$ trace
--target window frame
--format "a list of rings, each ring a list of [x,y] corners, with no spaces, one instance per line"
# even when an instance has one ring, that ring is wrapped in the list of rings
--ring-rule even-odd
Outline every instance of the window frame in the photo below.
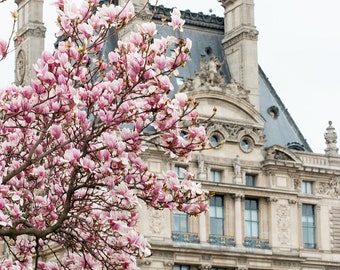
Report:
[[[188,214],[179,212],[177,212],[173,214],[173,227],[172,232],[176,232],[187,233],[189,232],[189,218]],[[182,230],[182,225],[183,219],[185,224],[185,225],[183,229]],[[176,230],[176,227],[179,227],[179,230]],[[181,224],[177,224],[178,221]]]
[[[316,230],[317,230],[316,221],[316,209],[315,205],[306,203],[302,203],[301,214],[301,221],[302,237],[303,247],[309,249],[316,249],[317,245]]]
[[[186,167],[182,165],[176,164],[175,166],[174,164],[174,169],[173,169],[176,174],[177,174],[179,180],[180,179],[184,179],[186,175],[187,167]]]
[[[301,185],[301,189],[302,193],[311,195],[313,194],[313,190],[314,184],[313,186],[313,181],[303,180]]]
[[[173,270],[190,270],[190,266],[186,265],[176,264],[173,266]]]
[[[224,210],[225,212],[224,201],[224,196],[220,195],[215,195],[210,199],[209,204],[210,209],[209,211],[209,215],[210,227],[209,225],[210,233],[211,235],[215,235],[224,236],[225,234],[225,215]],[[217,205],[216,199],[220,199],[221,203]],[[214,202],[214,205],[211,203]]]
[[[245,178],[245,185],[251,187],[256,187],[257,183],[257,175],[248,173],[246,173]],[[248,178],[249,180],[251,177],[251,183],[249,184]]]
[[[220,183],[222,182],[222,177],[223,173],[222,170],[216,169],[212,168],[214,169],[210,169],[209,178],[211,182]],[[216,175],[219,175],[219,181],[216,181]]]
[[[245,198],[244,214],[245,234],[245,238],[248,239],[260,239],[260,221],[259,214],[260,216],[259,205],[259,200],[254,198]],[[252,203],[256,203],[256,207],[252,210]],[[248,203],[246,202],[250,202],[250,207],[248,207]]]

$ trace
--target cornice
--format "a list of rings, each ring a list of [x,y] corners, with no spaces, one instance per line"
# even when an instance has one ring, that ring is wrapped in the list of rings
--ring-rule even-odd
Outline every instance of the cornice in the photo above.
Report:
[[[254,29],[246,29],[248,30],[243,30],[243,31],[235,35],[227,35],[223,38],[222,43],[226,49],[234,45],[242,40],[246,40],[257,41],[258,39],[258,31]]]
[[[187,25],[198,26],[211,29],[218,30],[224,30],[224,19],[223,17],[219,17],[213,14],[214,15],[206,15],[201,12],[197,13],[192,12],[189,10],[184,10],[186,11],[181,11],[181,18],[185,20],[185,24]],[[149,5],[149,9],[153,12],[153,19],[160,20],[161,22],[165,18],[169,19],[171,15],[170,13],[173,9],[162,6],[163,5],[157,6]]]

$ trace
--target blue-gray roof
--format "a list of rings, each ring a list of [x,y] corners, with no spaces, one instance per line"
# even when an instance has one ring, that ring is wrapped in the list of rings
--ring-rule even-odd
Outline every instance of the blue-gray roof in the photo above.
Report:
[[[173,32],[171,28],[163,25],[160,29],[159,35],[175,35],[182,38],[189,38],[192,40],[191,61],[179,72],[179,76],[185,79],[193,76],[200,68],[200,64],[202,57],[207,61],[211,54],[215,56],[223,63],[221,71],[226,78],[226,82],[230,82],[230,74],[227,62],[225,60],[224,50],[222,44],[222,40],[224,36],[224,19],[216,17],[215,15],[203,15],[203,13],[191,13],[189,10],[181,12],[182,18],[185,19],[185,32]],[[260,67],[259,68],[260,112],[266,121],[265,128],[266,148],[276,144],[296,150],[312,151],[310,147],[274,89]],[[154,12],[154,20],[160,24],[163,17],[170,17],[170,9],[160,6],[155,9],[151,8]],[[176,90],[178,87],[176,81],[173,81]]]

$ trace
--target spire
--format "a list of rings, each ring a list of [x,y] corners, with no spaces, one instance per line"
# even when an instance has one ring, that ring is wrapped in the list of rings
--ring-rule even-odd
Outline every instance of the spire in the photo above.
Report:
[[[245,90],[250,91],[250,101],[258,111],[259,109],[259,89],[257,49],[257,43],[258,31],[256,30],[254,18],[254,0],[219,0],[225,9],[224,15],[225,25],[225,31],[224,38],[222,41],[225,51],[226,57],[231,74],[233,80],[242,86]]]
[[[16,84],[21,85],[25,85],[30,83],[31,79],[35,74],[32,66],[40,57],[44,47],[44,41],[46,29],[43,23],[43,0],[14,0],[18,6],[18,18],[17,31],[15,43],[15,53],[16,57],[15,78]]]
[[[328,131],[324,134],[324,137],[326,141],[326,146],[325,153],[326,155],[333,156],[338,155],[338,149],[336,145],[337,141],[337,135],[335,131],[335,129],[332,125],[332,121],[329,121],[329,125],[326,130]]]

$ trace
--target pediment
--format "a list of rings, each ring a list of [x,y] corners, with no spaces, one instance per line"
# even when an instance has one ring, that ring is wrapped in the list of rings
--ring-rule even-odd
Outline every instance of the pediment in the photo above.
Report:
[[[274,145],[266,149],[266,160],[274,160],[289,161],[302,164],[302,162],[300,158],[294,153],[288,149],[278,145]]]
[[[202,60],[201,62],[200,69],[192,78],[188,78],[180,88],[179,91],[184,92],[190,97],[196,99],[200,104],[198,108],[201,117],[209,118],[214,110],[217,109],[214,118],[218,121],[223,121],[247,124],[260,127],[264,127],[265,120],[250,102],[249,97],[250,91],[245,89],[238,83],[232,79],[231,82],[227,83],[225,77],[220,72],[221,64],[217,58],[212,55],[208,61]]]

